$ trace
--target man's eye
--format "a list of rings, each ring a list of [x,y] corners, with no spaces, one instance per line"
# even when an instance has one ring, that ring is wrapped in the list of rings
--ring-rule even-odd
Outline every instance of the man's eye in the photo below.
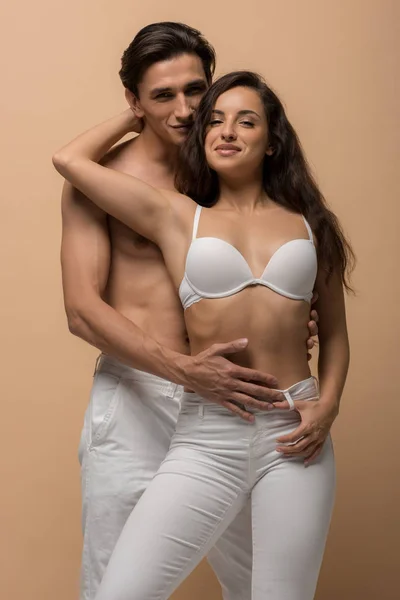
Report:
[[[172,97],[172,94],[166,92],[158,95],[156,97],[157,100],[162,99],[160,100],[168,99]]]
[[[206,90],[202,87],[197,87],[199,88],[192,88],[185,93],[189,96],[194,96],[202,93]]]

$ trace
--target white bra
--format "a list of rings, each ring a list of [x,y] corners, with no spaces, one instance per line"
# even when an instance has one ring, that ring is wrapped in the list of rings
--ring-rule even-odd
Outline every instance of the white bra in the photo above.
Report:
[[[229,243],[221,239],[213,237],[203,237],[197,238],[197,233],[202,206],[198,205],[195,212],[193,229],[192,242],[188,251],[184,276],[179,289],[179,295],[184,309],[201,300],[227,297],[236,294],[248,286],[257,285],[262,285],[285,297],[296,300],[311,301],[317,272],[317,255],[310,226],[303,216],[309,239],[296,239],[286,242],[273,254],[260,278],[255,278],[247,262],[241,253]]]

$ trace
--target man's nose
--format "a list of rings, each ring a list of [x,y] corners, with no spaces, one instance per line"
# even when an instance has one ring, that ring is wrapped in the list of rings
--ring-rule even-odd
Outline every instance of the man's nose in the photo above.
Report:
[[[192,117],[194,110],[191,106],[186,96],[182,95],[177,97],[175,111],[175,117],[179,120],[183,120],[187,121],[188,119]]]

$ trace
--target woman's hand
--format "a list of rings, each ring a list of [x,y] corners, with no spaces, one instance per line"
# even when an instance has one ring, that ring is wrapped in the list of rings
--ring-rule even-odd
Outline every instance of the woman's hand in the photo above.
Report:
[[[134,118],[132,123],[131,130],[134,133],[140,134],[142,132],[144,125],[143,119],[137,116],[133,110],[129,109],[131,111]]]
[[[101,209],[124,223],[138,233],[157,244],[163,232],[167,230],[174,240],[173,228],[176,223],[177,209],[171,209],[170,196],[134,177],[97,163],[103,158],[110,148],[127,134],[138,129],[138,119],[130,108],[85,132],[67,144],[53,156],[53,164],[59,173]],[[188,198],[187,203],[193,203]]]
[[[306,466],[316,459],[321,452],[325,441],[329,434],[332,425],[338,414],[338,408],[337,404],[329,403],[316,399],[317,400],[299,401],[294,401],[295,410],[300,414],[301,422],[297,428],[289,434],[277,438],[278,445],[276,450],[287,457],[304,457],[304,462]],[[286,401],[278,404],[274,404],[275,408],[291,409]]]
[[[126,124],[127,133],[131,132],[140,134],[143,129],[143,120],[137,116],[134,110],[130,108],[128,108],[121,113],[121,117],[125,120]]]

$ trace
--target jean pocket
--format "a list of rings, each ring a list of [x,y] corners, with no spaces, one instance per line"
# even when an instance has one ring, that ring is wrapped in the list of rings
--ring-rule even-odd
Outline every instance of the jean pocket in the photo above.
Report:
[[[111,374],[102,372],[97,372],[95,376],[89,406],[89,421],[88,426],[89,440],[89,448],[92,448],[102,443],[106,438],[118,405],[121,382],[121,378]]]

